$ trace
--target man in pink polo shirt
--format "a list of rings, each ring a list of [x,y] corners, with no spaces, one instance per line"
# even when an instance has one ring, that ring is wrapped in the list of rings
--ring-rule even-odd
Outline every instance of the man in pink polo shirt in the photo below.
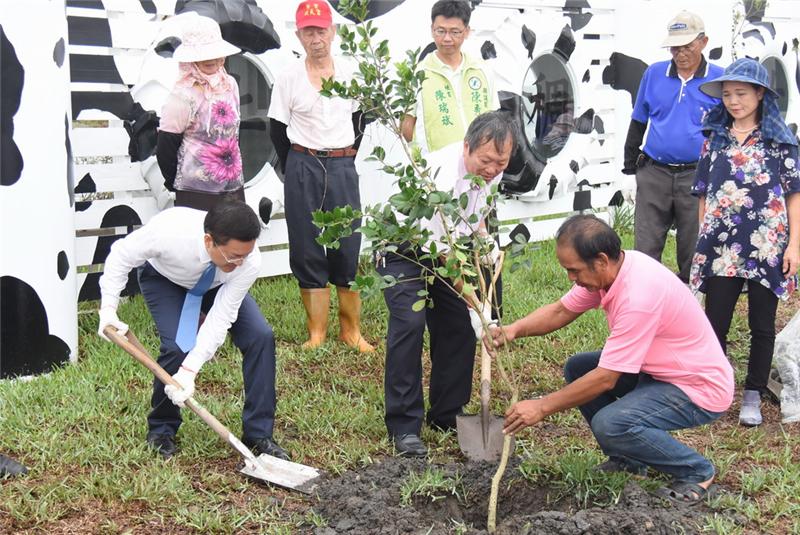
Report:
[[[610,458],[597,469],[645,474],[648,466],[672,476],[674,481],[658,493],[675,501],[693,503],[705,497],[714,477],[714,465],[696,451],[672,437],[669,431],[703,425],[720,417],[732,402],[734,385],[733,372],[703,311],[689,290],[663,265],[639,251],[622,251],[620,238],[605,222],[591,215],[579,215],[566,220],[557,233],[557,258],[575,286],[558,301],[542,307],[503,329],[493,329],[491,334],[495,348],[518,337],[544,335],[567,325],[587,310],[602,307],[607,317],[610,334],[602,351],[577,354],[568,359],[564,371],[568,386],[546,396],[517,403],[506,412],[505,433],[514,433],[537,423],[549,415],[578,406],[602,449]]]

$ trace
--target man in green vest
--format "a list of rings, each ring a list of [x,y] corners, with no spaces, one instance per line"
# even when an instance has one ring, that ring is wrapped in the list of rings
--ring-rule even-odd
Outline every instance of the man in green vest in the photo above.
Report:
[[[435,151],[453,143],[462,141],[468,126],[477,115],[499,108],[497,96],[487,75],[487,67],[481,60],[462,53],[461,48],[470,31],[469,24],[472,8],[467,0],[439,0],[433,5],[431,13],[432,24],[431,28],[436,50],[423,59],[421,66],[426,74],[414,113],[405,117],[402,126],[403,135],[407,141],[415,141],[426,153]]]

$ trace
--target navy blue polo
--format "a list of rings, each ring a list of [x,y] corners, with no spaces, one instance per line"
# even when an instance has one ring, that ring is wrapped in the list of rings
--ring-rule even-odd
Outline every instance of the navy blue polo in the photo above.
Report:
[[[717,105],[720,101],[701,92],[699,88],[701,84],[721,76],[724,71],[721,67],[707,63],[703,57],[700,65],[692,78],[686,83],[680,78],[672,61],[657,62],[649,66],[642,77],[632,115],[632,119],[649,125],[646,139],[643,149],[647,156],[658,162],[666,164],[693,163],[698,161],[704,137],[701,131],[702,122],[707,112]]]

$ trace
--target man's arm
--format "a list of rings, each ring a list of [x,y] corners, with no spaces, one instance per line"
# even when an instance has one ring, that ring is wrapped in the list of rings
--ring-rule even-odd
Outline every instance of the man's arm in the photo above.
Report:
[[[624,161],[622,173],[626,174],[636,174],[637,162],[642,151],[640,149],[644,135],[646,130],[647,124],[633,119],[631,119],[624,147]]]
[[[525,428],[536,424],[548,416],[586,403],[614,387],[622,373],[598,367],[561,389],[542,398],[518,402],[507,410],[505,416],[504,433],[512,434]]]
[[[543,335],[557,330],[567,325],[580,316],[581,312],[574,312],[566,308],[560,300],[544,306],[507,326],[496,328],[491,331],[494,347],[499,348],[505,343],[521,337]]]
[[[401,125],[401,132],[403,136],[406,141],[411,142],[413,138],[416,122],[416,117],[409,115],[405,115],[402,120]]]

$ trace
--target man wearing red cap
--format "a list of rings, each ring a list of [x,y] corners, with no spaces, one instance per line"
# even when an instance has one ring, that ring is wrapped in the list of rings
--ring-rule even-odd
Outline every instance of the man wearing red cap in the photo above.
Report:
[[[361,238],[360,232],[342,239],[339,249],[326,249],[315,242],[320,230],[312,223],[312,212],[348,205],[360,210],[359,181],[354,162],[363,129],[362,116],[355,101],[337,97],[327,98],[319,94],[323,79],[333,78],[347,83],[352,77],[352,71],[342,59],[331,56],[331,47],[336,31],[332,21],[331,7],[323,0],[306,0],[299,4],[296,13],[297,36],[307,56],[292,65],[276,79],[268,114],[271,119],[270,134],[285,173],[284,198],[289,244],[290,267],[299,284],[308,320],[309,340],[302,346],[315,349],[325,341],[330,297],[329,283],[337,287],[339,304],[340,340],[361,352],[372,352],[373,348],[360,334],[360,295],[349,289],[357,270]]]

